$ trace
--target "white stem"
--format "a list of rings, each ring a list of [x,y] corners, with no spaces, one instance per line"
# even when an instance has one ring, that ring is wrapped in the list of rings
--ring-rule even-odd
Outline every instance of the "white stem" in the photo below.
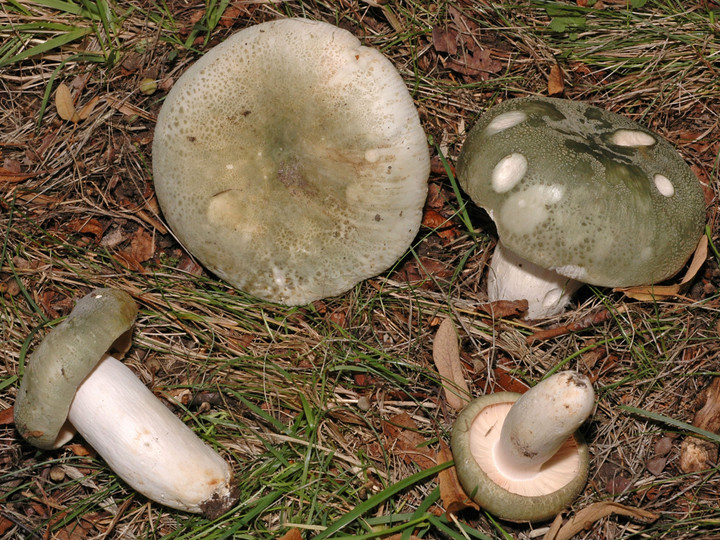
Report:
[[[199,439],[194,433],[145,387],[126,365],[107,355],[78,388],[67,418],[77,430],[108,464],[115,473],[136,490],[153,500],[173,508],[190,512],[204,512],[203,504],[230,496],[231,469],[221,456]]]
[[[504,421],[499,440],[494,451],[499,469],[512,478],[519,479],[534,476],[589,416],[594,406],[594,391],[588,377],[574,372],[567,371],[558,373],[539,383],[520,397],[511,408]]]
[[[526,318],[533,319],[553,316],[563,311],[573,294],[581,287],[583,283],[559,274],[551,270],[544,269],[510,251],[498,242],[492,258],[487,278],[488,288],[488,297],[490,301],[503,300],[516,300],[527,299],[529,306]]]

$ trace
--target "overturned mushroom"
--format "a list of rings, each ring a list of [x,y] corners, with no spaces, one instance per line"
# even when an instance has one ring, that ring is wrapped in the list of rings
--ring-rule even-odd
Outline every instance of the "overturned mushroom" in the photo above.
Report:
[[[107,463],[114,472],[132,487],[150,499],[175,509],[217,516],[229,509],[235,500],[230,467],[218,454],[203,442],[147,389],[127,366],[106,353],[114,349],[122,355],[130,345],[129,336],[137,310],[136,304],[126,292],[112,289],[97,289],[79,300],[70,315],[47,336],[32,354],[22,379],[14,407],[15,423],[21,435],[35,446],[44,449],[58,448],[79,432]]]
[[[208,52],[178,79],[160,111],[153,144],[153,171],[158,200],[171,228],[185,247],[212,271],[238,288],[265,299],[294,306],[345,292],[358,282],[388,269],[407,249],[419,228],[429,172],[429,156],[426,139],[412,100],[398,71],[378,50],[363,46],[351,33],[327,23],[300,19],[281,19],[242,30]]]
[[[472,129],[462,148],[457,165],[458,180],[476,204],[486,209],[494,220],[500,237],[488,274],[488,293],[490,300],[529,300],[528,318],[550,317],[562,311],[574,291],[584,283],[602,286],[619,287],[654,284],[672,276],[681,269],[697,245],[705,221],[704,200],[698,180],[672,146],[656,134],[625,117],[583,103],[551,98],[530,97],[511,99],[489,110]]]
[[[585,376],[572,372],[561,372],[544,380],[522,395],[511,392],[501,392],[481,397],[473,401],[463,410],[454,423],[451,438],[451,445],[458,477],[466,493],[483,508],[501,518],[511,521],[541,521],[553,517],[572,501],[582,489],[587,479],[589,464],[589,453],[583,438],[577,430],[590,414],[594,405],[594,394],[591,383]]]

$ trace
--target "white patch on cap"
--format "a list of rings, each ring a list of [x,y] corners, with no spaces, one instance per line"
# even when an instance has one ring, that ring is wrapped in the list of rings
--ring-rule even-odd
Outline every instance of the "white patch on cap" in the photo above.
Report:
[[[485,129],[486,135],[490,136],[515,126],[526,120],[527,116],[523,111],[511,111],[499,115],[491,121]]]
[[[656,143],[655,138],[651,135],[642,131],[623,129],[614,132],[611,138],[611,142],[617,145],[627,147],[650,146]]]
[[[671,197],[675,194],[674,186],[668,178],[663,175],[659,174],[655,174],[654,179],[654,183],[660,194],[666,197]]]
[[[563,186],[555,185],[550,186],[541,185],[533,186],[519,193],[509,195],[501,208],[498,216],[500,223],[508,232],[518,235],[531,234],[537,226],[546,221],[551,215],[551,206],[562,199],[564,192]]]
[[[587,271],[584,267],[575,265],[563,265],[565,266],[554,267],[550,268],[556,273],[574,280],[579,281],[584,281],[587,275]]]
[[[653,253],[653,249],[649,246],[645,246],[647,247],[643,248],[640,254],[640,260],[645,261],[649,260]]]
[[[365,153],[364,157],[367,162],[374,163],[379,159],[379,152],[375,149],[368,149]]]
[[[527,159],[521,154],[517,153],[513,153],[500,160],[493,170],[492,175],[492,186],[495,192],[500,193],[504,193],[510,190],[517,185],[527,172]]]

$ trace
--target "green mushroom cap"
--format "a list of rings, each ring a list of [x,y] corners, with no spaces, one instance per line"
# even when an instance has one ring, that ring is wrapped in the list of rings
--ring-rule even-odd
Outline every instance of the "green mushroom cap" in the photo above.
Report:
[[[426,138],[408,88],[392,63],[377,50],[363,45],[350,33],[329,23],[291,18],[272,21],[241,30],[203,56],[181,76],[169,94],[159,114],[153,142],[153,176],[158,199],[168,223],[183,245],[209,269],[237,288],[273,302],[296,305],[343,293],[359,282],[386,270],[406,251],[419,229],[426,194],[430,162]]]
[[[21,435],[32,444],[43,449],[57,448],[69,440],[72,434],[68,432],[61,435],[77,388],[100,361],[105,353],[112,349],[124,354],[129,346],[128,333],[132,326],[137,313],[137,305],[129,294],[115,289],[102,288],[94,290],[79,300],[69,316],[50,332],[31,355],[20,385],[14,408],[14,422]]]
[[[508,100],[490,109],[472,129],[463,146],[457,165],[458,180],[475,203],[489,211],[495,222],[502,243],[511,251],[539,266],[576,280],[602,286],[620,287],[657,283],[677,273],[693,252],[702,233],[705,217],[704,199],[699,182],[688,166],[669,143],[653,132],[627,118],[584,103],[546,97],[528,97]]]

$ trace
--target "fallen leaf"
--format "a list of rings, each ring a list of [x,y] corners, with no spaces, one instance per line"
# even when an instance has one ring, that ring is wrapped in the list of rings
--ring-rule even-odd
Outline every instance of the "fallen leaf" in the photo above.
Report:
[[[70,89],[65,83],[60,83],[57,88],[55,94],[55,104],[57,112],[61,119],[68,121],[73,121],[76,111],[73,101]]]
[[[302,540],[302,536],[299,529],[295,528],[292,528],[286,533],[277,539],[280,540]]]
[[[564,79],[563,72],[558,64],[554,64],[551,68],[549,73],[548,80],[548,95],[555,96],[563,93],[564,89]]]
[[[661,300],[676,296],[684,292],[691,281],[695,276],[704,263],[707,257],[708,243],[707,235],[703,235],[701,238],[695,251],[690,265],[683,279],[677,284],[661,286],[659,285],[651,285],[620,288],[615,288],[614,290],[622,293],[631,298],[641,301],[650,301]]]
[[[0,167],[0,182],[17,183],[37,175],[32,173],[17,173],[7,169],[3,167]]]
[[[478,309],[497,319],[522,316],[528,309],[528,301],[524,299],[514,301],[500,300],[478,305]]]
[[[14,423],[13,407],[9,407],[0,411],[0,425],[9,425]]]
[[[714,466],[718,457],[718,445],[706,440],[692,436],[688,436],[682,441],[678,466],[684,473],[693,473],[705,470]],[[700,429],[714,433],[720,432],[720,377],[715,377],[709,386],[700,394],[701,406],[694,416],[692,424]]]
[[[89,117],[97,103],[98,103],[100,98],[97,96],[95,96],[85,105],[80,109],[76,116],[78,120],[84,120]]]
[[[426,469],[436,465],[435,456],[426,445],[427,441],[420,433],[417,426],[410,416],[405,412],[401,412],[391,417],[382,423],[383,432],[388,440],[390,448],[397,456],[402,458],[407,463],[415,463],[422,469]]]
[[[611,501],[602,501],[590,505],[579,511],[572,517],[561,527],[556,532],[553,527],[545,536],[543,540],[570,540],[577,534],[585,530],[589,529],[592,524],[601,519],[613,514],[622,515],[643,523],[652,523],[660,517],[659,515],[639,508],[627,506]]]
[[[462,368],[459,351],[458,337],[453,322],[448,318],[444,318],[435,335],[433,346],[433,359],[436,366],[448,405],[457,410],[462,409],[469,401],[471,396]]]
[[[420,285],[421,288],[429,289],[434,287],[433,278],[445,278],[453,275],[453,270],[439,261],[426,257],[421,257],[418,259],[411,259],[406,263],[394,274],[393,278],[399,281],[410,283],[425,282]]]
[[[478,48],[473,51],[467,53],[462,56],[462,60],[452,58],[448,60],[447,66],[459,73],[463,75],[472,76],[480,76],[484,80],[488,78],[488,74],[497,73],[503,69],[503,64],[499,61],[492,58],[490,49]]]
[[[134,235],[131,241],[130,252],[134,259],[141,263],[153,258],[155,251],[155,246],[154,237],[142,228],[139,228]]]
[[[10,529],[15,526],[15,523],[2,516],[0,516],[0,535],[4,534]]]
[[[66,227],[73,232],[93,235],[97,241],[101,240],[104,232],[104,227],[96,218],[78,218],[71,220],[67,223]]]
[[[93,453],[87,448],[79,443],[72,443],[65,446],[76,456],[83,457],[89,456]]]
[[[157,121],[157,117],[133,105],[117,98],[110,96],[106,96],[106,100],[110,106],[127,116],[138,116],[144,119],[153,122]]]
[[[441,499],[447,514],[455,514],[467,508],[472,508],[479,511],[479,505],[470,499],[463,489],[458,479],[455,467],[451,467],[438,472],[438,481]],[[453,459],[450,448],[445,443],[441,441],[437,457],[437,463],[444,463]]]
[[[447,53],[453,55],[457,53],[458,47],[457,36],[458,38],[458,32],[453,29],[448,29],[435,25],[432,29],[432,36],[433,46],[437,52]]]
[[[426,209],[423,215],[422,225],[430,229],[434,229],[436,234],[442,239],[446,241],[450,241],[460,236],[460,232],[458,227],[452,220],[445,217],[435,210],[431,209]]]
[[[647,470],[652,474],[656,476],[660,475],[663,471],[667,463],[667,458],[660,456],[655,456],[647,460],[646,465]]]

